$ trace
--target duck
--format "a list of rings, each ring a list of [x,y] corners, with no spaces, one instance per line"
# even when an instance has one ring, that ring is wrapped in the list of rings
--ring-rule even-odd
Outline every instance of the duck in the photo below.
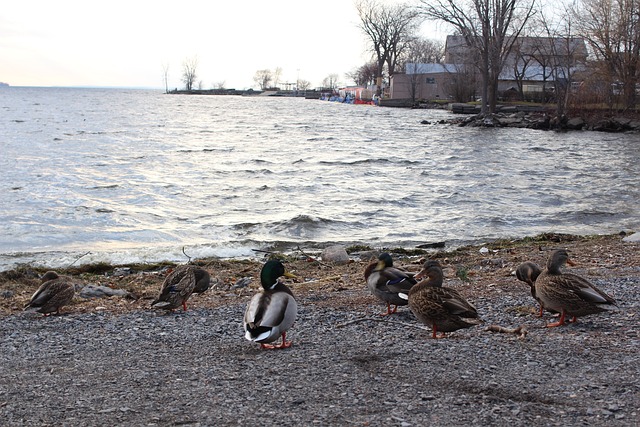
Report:
[[[542,268],[535,263],[531,261],[527,261],[522,263],[517,267],[516,271],[516,275],[517,279],[526,283],[530,286],[531,296],[537,301],[539,305],[539,313],[538,317],[542,317],[543,315],[544,308],[539,298],[537,297],[535,287],[535,282],[538,277],[542,272]]]
[[[210,276],[207,271],[199,267],[192,265],[181,265],[172,270],[163,282],[159,296],[151,303],[151,307],[157,309],[174,310],[181,306],[183,307],[183,311],[187,311],[187,301],[196,288],[199,290],[208,288],[210,280]]]
[[[263,265],[260,274],[261,291],[253,296],[246,308],[243,321],[245,336],[247,340],[259,343],[262,349],[283,349],[291,347],[292,341],[286,341],[286,334],[295,321],[297,314],[297,303],[291,290],[279,279],[283,276],[293,278],[297,276],[287,272],[281,261],[277,260],[269,260]],[[283,341],[279,344],[269,344],[277,341],[281,337]]]
[[[544,307],[559,312],[560,316],[557,322],[547,324],[546,327],[557,327],[565,324],[567,314],[573,318],[567,322],[575,323],[578,317],[605,312],[613,306],[617,306],[615,299],[598,288],[586,279],[574,274],[561,272],[562,267],[566,264],[571,265],[576,265],[570,258],[568,251],[564,249],[554,250],[549,258],[546,267],[535,281],[535,288],[536,294]]]
[[[407,295],[402,296],[408,300],[408,304],[411,311],[419,321],[431,327],[433,339],[446,337],[445,333],[452,332],[464,328],[468,328],[482,323],[475,307],[468,302],[454,289],[443,286],[443,272],[440,263],[434,260],[429,260],[424,263],[422,270],[415,275],[415,279],[423,279],[412,287]]]
[[[42,313],[46,316],[50,315],[51,313],[60,314],[60,309],[71,302],[75,294],[75,286],[68,277],[58,275],[55,271],[47,271],[41,278],[41,285],[32,296],[29,302],[24,306],[24,310],[27,311]]]
[[[396,313],[398,306],[404,306],[408,304],[407,300],[399,296],[400,293],[406,294],[417,283],[412,273],[400,269],[393,266],[393,259],[389,253],[384,252],[379,255],[378,260],[371,263],[365,268],[364,274],[367,285],[372,294],[385,303],[387,307],[387,311],[381,314],[384,316]]]

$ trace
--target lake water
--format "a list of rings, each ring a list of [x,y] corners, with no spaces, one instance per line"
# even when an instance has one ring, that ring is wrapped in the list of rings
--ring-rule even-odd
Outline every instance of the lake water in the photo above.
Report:
[[[640,229],[640,136],[586,132],[559,133],[519,129],[484,129],[420,123],[453,117],[446,111],[393,109],[294,98],[166,95],[158,91],[105,89],[11,88],[0,89],[0,271],[25,262],[61,268],[70,264],[103,261],[115,263],[185,260],[182,250],[193,257],[242,257],[255,255],[254,249],[321,248],[331,243],[394,247],[444,241],[451,247],[497,238],[522,237],[547,232],[603,234]]]

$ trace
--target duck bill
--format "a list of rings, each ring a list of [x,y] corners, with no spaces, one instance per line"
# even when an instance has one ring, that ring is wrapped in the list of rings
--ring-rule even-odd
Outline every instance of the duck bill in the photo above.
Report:
[[[566,263],[571,266],[575,266],[578,264],[575,262],[571,259],[567,259]]]
[[[414,279],[418,280],[423,279],[426,273],[426,269],[425,271],[424,269],[420,271],[413,276],[414,278]]]
[[[287,272],[285,272],[284,275],[285,277],[290,278],[296,278],[296,279],[299,277],[291,273]]]

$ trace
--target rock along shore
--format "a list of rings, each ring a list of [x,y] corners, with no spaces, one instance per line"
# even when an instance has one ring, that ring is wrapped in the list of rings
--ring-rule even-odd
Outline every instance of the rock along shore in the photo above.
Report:
[[[465,115],[457,118],[440,121],[444,123],[457,125],[463,127],[512,127],[545,130],[565,131],[584,130],[613,133],[640,133],[640,118],[635,114],[614,116],[601,113],[597,114],[587,112],[583,115],[577,113],[573,116],[558,116],[549,111],[536,108],[527,108],[520,106],[502,106],[498,112],[484,115],[479,113],[479,107],[475,105],[459,104],[452,104],[451,108],[452,112]],[[432,124],[425,120],[421,124]]]

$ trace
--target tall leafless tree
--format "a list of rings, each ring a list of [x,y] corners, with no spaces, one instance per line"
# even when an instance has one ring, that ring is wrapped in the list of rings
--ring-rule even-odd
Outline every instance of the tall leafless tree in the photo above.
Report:
[[[282,77],[282,73],[283,71],[281,67],[276,67],[272,72],[272,83],[274,87],[278,87],[280,85],[280,81]]]
[[[636,99],[636,89],[640,76],[640,0],[583,0],[577,11],[578,20],[576,22],[579,34],[587,40],[596,57],[604,63],[608,68],[610,79],[610,88],[614,88],[616,83],[622,84],[625,108],[634,108]]]
[[[307,80],[302,79],[298,79],[297,82],[297,89],[301,91],[305,91],[310,89],[311,87],[311,82],[310,82]]]
[[[331,74],[330,74],[322,80],[322,84],[323,88],[337,89],[338,85],[339,75],[334,73],[333,73]]]
[[[376,72],[376,82],[379,93],[383,78],[385,64],[389,75],[393,74],[399,57],[406,48],[408,42],[414,35],[419,23],[419,13],[415,8],[405,4],[399,4],[389,5],[378,0],[356,0],[355,4],[360,20],[359,27],[369,40],[371,50],[374,56],[377,67]]]
[[[426,18],[445,22],[453,27],[464,39],[468,47],[477,51],[481,57],[478,66],[482,79],[482,113],[495,112],[497,103],[498,81],[500,73],[516,39],[534,13],[534,0],[420,0],[422,5],[420,9]]]
[[[196,81],[197,75],[198,58],[195,55],[194,57],[185,59],[183,63],[183,71],[182,80],[185,85],[185,89],[188,91],[192,90]]]
[[[534,47],[533,57],[540,65],[544,64],[543,74],[548,70],[553,86],[556,103],[556,112],[559,116],[565,114],[572,94],[572,88],[576,73],[580,68],[584,68],[587,56],[586,48],[583,39],[576,36],[574,28],[575,17],[567,6],[561,4],[554,16],[551,11],[542,10],[537,14],[535,27],[541,32],[542,37],[537,38]]]
[[[440,41],[426,38],[418,35],[409,39],[407,46],[402,55],[397,63],[403,67],[407,62],[414,63],[442,63],[444,58],[444,44]]]
[[[355,84],[359,86],[363,86],[367,87],[375,83],[377,70],[377,65],[374,61],[363,65],[350,72],[346,73],[346,77],[352,80]]]
[[[254,82],[258,85],[261,90],[264,90],[270,87],[272,83],[273,77],[272,71],[268,69],[257,70],[254,76]]]
[[[528,70],[531,66],[535,64],[535,60],[526,47],[523,39],[519,39],[513,44],[512,53],[513,60],[510,64],[517,87],[518,91],[518,96],[520,100],[524,100],[524,82],[528,79],[530,74]]]
[[[168,86],[168,80],[169,68],[169,64],[167,63],[163,63],[162,66],[163,76],[163,80],[165,87],[165,93],[169,93]]]

